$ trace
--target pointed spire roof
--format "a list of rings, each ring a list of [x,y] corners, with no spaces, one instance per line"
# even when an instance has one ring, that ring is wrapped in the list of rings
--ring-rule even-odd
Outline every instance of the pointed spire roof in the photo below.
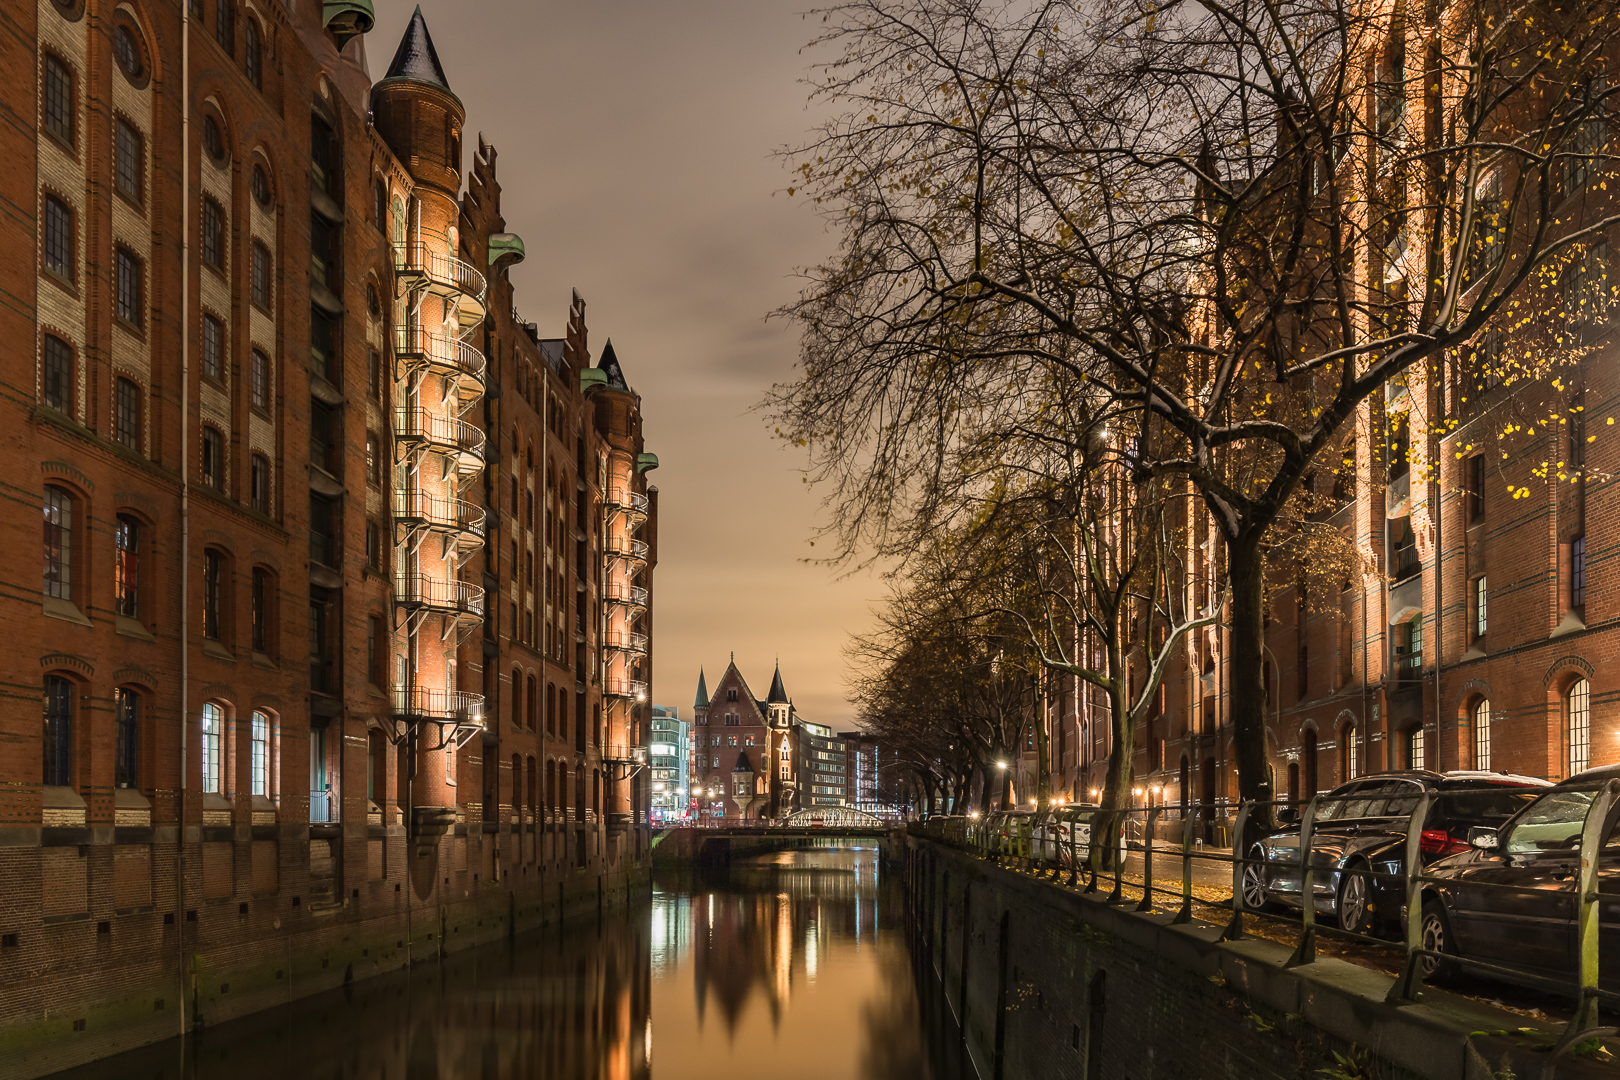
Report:
[[[767,699],[767,704],[790,704],[789,698],[787,697],[780,672],[779,662],[778,662]]]
[[[629,389],[618,360],[610,338],[606,342],[597,367],[608,375],[608,388],[625,391]]]
[[[386,74],[384,79],[402,79],[437,86],[449,91],[449,85],[418,4]]]
[[[754,773],[755,771],[751,764],[746,749],[740,753],[736,764],[733,769],[733,773]]]
[[[706,686],[705,673],[700,665],[700,675],[696,693],[695,708],[706,708],[709,704],[709,696]]]

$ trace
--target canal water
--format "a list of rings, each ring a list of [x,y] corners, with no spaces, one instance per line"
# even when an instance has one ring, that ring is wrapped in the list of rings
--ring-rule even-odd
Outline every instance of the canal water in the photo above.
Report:
[[[211,1028],[182,1042],[178,1039],[57,1075],[57,1080],[351,1080],[759,1080],[943,1080],[930,1059],[907,943],[898,873],[883,867],[876,847],[801,850],[736,860],[727,872],[657,878],[649,899],[626,911],[468,951]]]

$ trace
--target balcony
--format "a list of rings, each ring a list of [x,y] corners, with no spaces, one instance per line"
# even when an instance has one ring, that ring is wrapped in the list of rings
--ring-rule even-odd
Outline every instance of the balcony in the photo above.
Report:
[[[603,643],[606,648],[628,653],[634,656],[643,656],[647,654],[648,648],[648,637],[644,634],[629,632],[609,631],[603,635]]]
[[[646,518],[649,508],[649,501],[646,495],[620,488],[610,488],[606,496],[606,505],[611,513],[625,513],[632,520],[638,522]]]
[[[481,543],[484,534],[485,512],[481,507],[465,500],[418,491],[402,491],[394,494],[394,513],[396,518],[403,522],[452,534],[460,541],[472,544]]]
[[[404,607],[455,616],[469,616],[481,620],[484,610],[484,591],[481,587],[456,580],[445,581],[422,575],[408,575],[395,578],[395,597],[398,604]]]
[[[421,407],[395,409],[395,438],[403,444],[442,454],[453,459],[462,473],[476,473],[482,469],[485,435],[480,428],[460,420],[438,414]]]
[[[606,675],[603,682],[604,692],[607,696],[630,699],[636,701],[646,701],[648,688],[646,682],[621,676]]]
[[[607,554],[611,557],[621,558],[637,562],[644,563],[648,560],[649,548],[647,542],[615,536],[608,539],[606,547]]]
[[[392,712],[395,717],[454,724],[479,729],[484,727],[483,714],[485,699],[479,694],[417,686],[413,687],[397,687],[392,690]]]
[[[633,609],[646,609],[648,596],[646,588],[615,583],[609,583],[603,587],[603,599],[610,603],[621,604]]]
[[[484,393],[487,362],[483,354],[476,348],[462,341],[415,327],[396,327],[395,354],[409,366],[424,366],[438,376],[457,380],[459,398],[464,409]]]
[[[456,257],[433,250],[424,242],[395,243],[395,266],[401,278],[421,280],[430,293],[460,299],[459,323],[465,328],[474,326],[483,321],[485,310],[486,279],[474,266]]]

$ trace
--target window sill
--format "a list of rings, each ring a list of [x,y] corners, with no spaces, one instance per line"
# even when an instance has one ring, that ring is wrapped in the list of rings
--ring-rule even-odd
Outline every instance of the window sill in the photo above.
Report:
[[[76,299],[82,299],[79,291],[72,279],[48,267],[42,267],[41,276],[63,290]]]
[[[115,630],[119,635],[149,642],[155,642],[156,638],[138,620],[124,616],[119,615],[115,617]]]
[[[212,639],[203,639],[203,652],[209,656],[222,661],[234,664],[237,658],[233,652],[221,643]]]
[[[112,320],[113,325],[142,341],[145,341],[145,332],[141,326],[115,314]]]
[[[44,600],[44,614],[48,617],[54,618],[84,626],[92,626],[91,622],[71,601],[56,597],[46,596]]]
[[[266,654],[255,650],[252,654],[252,664],[256,667],[269,670],[278,670],[278,665]]]
[[[1580,614],[1574,611],[1570,611],[1564,617],[1560,624],[1550,633],[1550,638],[1554,639],[1587,629],[1586,625]]]

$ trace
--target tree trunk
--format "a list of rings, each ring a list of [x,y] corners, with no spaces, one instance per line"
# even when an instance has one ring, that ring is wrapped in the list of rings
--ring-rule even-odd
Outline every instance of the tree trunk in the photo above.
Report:
[[[1229,710],[1241,798],[1267,803],[1273,798],[1267,748],[1265,672],[1262,657],[1264,626],[1264,561],[1260,545],[1263,530],[1252,529],[1228,546],[1228,575],[1231,591],[1231,654],[1228,660],[1229,684]],[[1251,824],[1263,829],[1272,822],[1272,806],[1258,806],[1251,816]]]
[[[1051,778],[1049,752],[1049,734],[1046,721],[1046,703],[1043,685],[1045,676],[1038,673],[1035,700],[1035,716],[1034,720],[1037,748],[1037,808],[1042,815],[1050,810]]]

